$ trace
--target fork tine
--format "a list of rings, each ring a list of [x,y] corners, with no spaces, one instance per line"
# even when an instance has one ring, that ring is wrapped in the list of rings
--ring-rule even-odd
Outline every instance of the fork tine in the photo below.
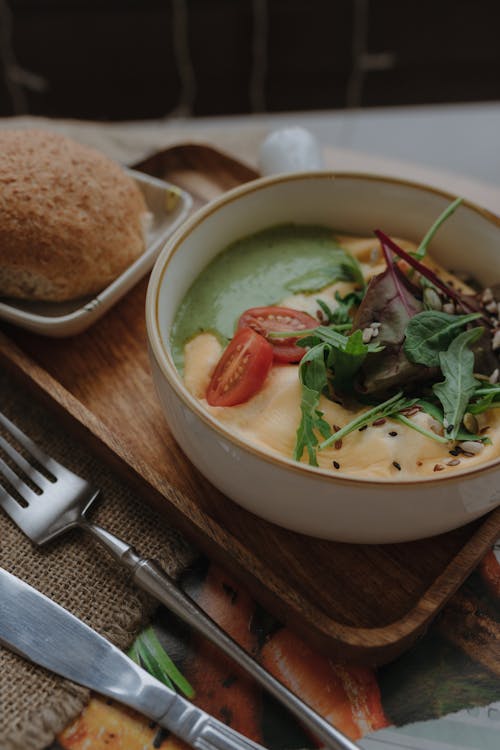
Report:
[[[50,483],[49,480],[45,477],[34,467],[6,440],[0,435],[0,446],[4,451],[25,474],[43,491]]]
[[[49,471],[54,473],[60,465],[60,464],[45,453],[23,432],[0,411],[0,423],[14,438],[22,446],[43,466]]]
[[[23,514],[25,513],[25,509],[0,485],[0,505],[4,510],[12,519],[16,523],[22,527],[23,519]]]
[[[19,493],[19,495],[29,503],[38,497],[36,493],[6,464],[4,460],[0,456],[0,475],[4,476],[12,487]],[[15,501],[7,491],[2,487],[0,487],[2,494],[5,492],[9,498]],[[16,503],[17,507],[21,506],[17,503]]]

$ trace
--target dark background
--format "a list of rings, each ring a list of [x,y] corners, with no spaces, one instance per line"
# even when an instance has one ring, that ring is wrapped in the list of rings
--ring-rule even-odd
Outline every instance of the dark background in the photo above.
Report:
[[[0,0],[0,115],[25,114],[104,120],[159,118],[175,113],[199,116],[262,111],[284,111],[471,101],[500,100],[500,0],[312,0]]]

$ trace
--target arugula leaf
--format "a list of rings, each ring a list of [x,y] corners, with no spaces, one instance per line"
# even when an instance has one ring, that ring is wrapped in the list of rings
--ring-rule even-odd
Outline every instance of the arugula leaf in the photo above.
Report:
[[[404,346],[404,352],[411,362],[424,365],[428,367],[439,367],[439,354],[448,347],[456,333],[457,329],[461,328],[468,323],[481,317],[480,313],[472,313],[468,315],[453,315],[437,311],[428,310],[419,313],[410,320],[406,329],[406,334]]]
[[[303,347],[308,346],[314,346],[320,343],[326,343],[344,350],[353,334],[349,336],[344,335],[333,327],[325,326],[320,326],[304,333],[308,335],[297,340],[297,344]],[[378,341],[367,344],[367,352],[373,353],[382,351],[383,347]]]
[[[328,374],[326,360],[329,349],[328,344],[320,343],[308,351],[301,361],[299,368],[299,379],[302,385],[301,406],[301,420],[296,435],[296,442],[293,456],[295,460],[300,461],[306,448],[310,465],[317,466],[316,449],[319,441],[315,433],[316,429],[324,438],[331,434],[330,425],[323,418],[323,413],[319,409],[319,401],[322,393],[328,384]]]
[[[326,439],[331,433],[330,425],[323,418],[323,413],[318,408],[321,395],[328,388],[330,377],[334,389],[339,392],[351,390],[354,377],[365,358],[371,352],[377,352],[381,347],[377,344],[364,344],[360,330],[348,337],[328,327],[320,326],[303,339],[298,340],[298,345],[311,347],[301,361],[299,368],[299,379],[302,385],[301,404],[301,420],[297,431],[294,458],[299,461],[307,448],[310,465],[317,465],[316,452],[318,441],[316,430]]]
[[[474,415],[483,413],[489,409],[494,408],[500,408],[500,385],[494,385],[479,387],[475,392],[473,398],[474,400],[469,403],[466,410]]]
[[[418,259],[422,259],[425,255],[429,244],[437,231],[447,218],[452,215],[463,201],[463,198],[458,198],[446,208],[432,225],[425,235],[416,252],[411,254]]]
[[[364,288],[365,282],[361,267],[357,260],[349,253],[340,249],[331,251],[331,260],[328,266],[322,267],[309,271],[290,281],[286,284],[286,288],[294,293],[309,293],[318,291],[338,281],[350,281],[355,283]]]
[[[478,340],[483,333],[482,326],[460,333],[452,342],[446,352],[441,352],[439,356],[440,367],[445,378],[444,381],[434,384],[433,391],[443,406],[446,432],[451,439],[456,439],[465,411],[470,400],[480,383],[473,377],[474,361],[474,355],[468,346]]]
[[[443,431],[445,428],[445,418],[442,409],[436,404],[426,400],[420,399],[415,404],[419,406],[443,426]],[[461,426],[456,436],[455,441],[478,440],[487,443],[491,442],[489,438],[485,435],[480,435],[471,433],[463,427]],[[470,411],[469,407],[467,407],[466,411]],[[449,441],[450,437],[445,439]]]
[[[437,442],[445,444],[449,443],[449,439],[423,427],[402,414],[398,414],[391,417],[395,420],[413,429],[419,433]]]
[[[341,346],[332,346],[330,352],[328,359],[328,368],[333,371],[333,378],[332,382],[334,390],[338,392],[347,392],[352,391],[355,376],[369,353],[377,352],[381,350],[380,344],[367,344],[363,342],[362,332],[358,330],[349,336]]]
[[[396,394],[382,403],[377,405],[357,416],[353,420],[330,436],[318,446],[321,450],[354,431],[368,425],[377,419],[384,417],[389,417],[399,412],[403,409],[411,407],[415,404],[416,399],[409,399],[405,397],[402,391]]]
[[[338,305],[332,310],[323,299],[317,299],[316,302],[326,317],[325,324],[346,325],[352,326],[352,319],[350,313],[353,307],[359,307],[364,295],[364,291],[356,291],[350,292],[343,297],[336,290],[335,299]]]

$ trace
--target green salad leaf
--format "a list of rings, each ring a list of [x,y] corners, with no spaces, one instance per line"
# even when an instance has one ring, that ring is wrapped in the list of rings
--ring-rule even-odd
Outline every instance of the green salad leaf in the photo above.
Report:
[[[301,403],[301,420],[297,431],[294,458],[299,461],[307,448],[310,465],[317,465],[316,452],[319,441],[316,433],[319,432],[324,439],[331,435],[331,429],[319,408],[320,397],[331,384],[336,392],[349,392],[352,388],[354,377],[367,355],[372,352],[380,351],[381,347],[377,344],[364,344],[360,330],[348,337],[327,326],[319,326],[297,342],[299,346],[309,346],[309,350],[302,359],[299,368],[299,378],[302,386]]]
[[[451,343],[446,351],[439,354],[439,361],[442,373],[445,377],[444,381],[434,384],[433,391],[443,406],[446,434],[452,439],[456,439],[468,404],[471,398],[480,384],[478,380],[473,376],[474,364],[474,355],[469,347],[480,338],[483,332],[482,326],[460,333]]]
[[[342,297],[337,290],[335,293],[335,299],[337,303],[336,307],[332,309],[324,300],[320,299],[315,300],[322,311],[325,318],[325,324],[338,326],[343,325],[352,327],[352,319],[350,313],[353,308],[359,307],[364,295],[364,291],[356,291],[350,292]]]
[[[500,408],[500,384],[491,384],[487,386],[485,384],[481,384],[479,388],[475,392],[471,401],[467,407],[467,411],[475,415],[480,414],[492,408]]]
[[[299,368],[299,379],[301,383],[301,420],[296,435],[296,442],[293,456],[295,460],[300,461],[305,450],[307,450],[310,465],[317,466],[316,449],[319,442],[316,431],[326,438],[331,432],[330,426],[323,418],[323,414],[319,409],[319,401],[322,393],[328,384],[328,374],[326,360],[329,348],[326,343],[320,343],[310,349],[302,359]]]
[[[328,360],[328,365],[333,374],[333,379],[332,383],[335,391],[340,392],[351,392],[355,376],[361,367],[367,355],[371,352],[376,352],[382,349],[378,344],[364,344],[362,336],[362,332],[358,330],[349,336],[345,342],[340,346],[332,346]]]
[[[417,314],[409,320],[405,333],[404,353],[411,362],[429,367],[438,367],[440,363],[439,358],[441,352],[447,349],[459,329],[464,327],[468,323],[481,317],[481,313],[473,313],[465,315],[453,315],[438,311],[427,310]]]
[[[443,432],[445,432],[445,418],[442,409],[437,403],[423,399],[419,399],[416,403],[424,411],[431,416],[443,426]],[[473,440],[480,441],[487,443],[491,442],[489,438],[485,435],[474,434],[468,431],[464,426],[460,426],[455,439],[459,441]],[[445,438],[445,441],[449,441],[451,438]],[[466,410],[470,412],[469,405]]]

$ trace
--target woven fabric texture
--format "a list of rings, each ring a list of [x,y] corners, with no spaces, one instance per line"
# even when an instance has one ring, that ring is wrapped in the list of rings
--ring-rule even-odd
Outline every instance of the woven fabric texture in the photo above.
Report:
[[[127,573],[122,571],[106,552],[79,530],[73,530],[43,547],[35,547],[18,529],[4,513],[0,511],[0,566],[21,578],[66,608],[123,650],[128,647],[154,607],[154,602],[129,582]],[[89,517],[93,520],[135,546],[142,555],[155,558],[175,577],[196,555],[179,534],[158,522],[157,516],[103,465],[68,437],[56,421],[4,373],[0,373],[0,409],[50,455],[101,489],[101,498]],[[32,665],[0,646],[0,750],[38,750],[47,746],[64,726],[81,711],[89,697],[88,691]]]

